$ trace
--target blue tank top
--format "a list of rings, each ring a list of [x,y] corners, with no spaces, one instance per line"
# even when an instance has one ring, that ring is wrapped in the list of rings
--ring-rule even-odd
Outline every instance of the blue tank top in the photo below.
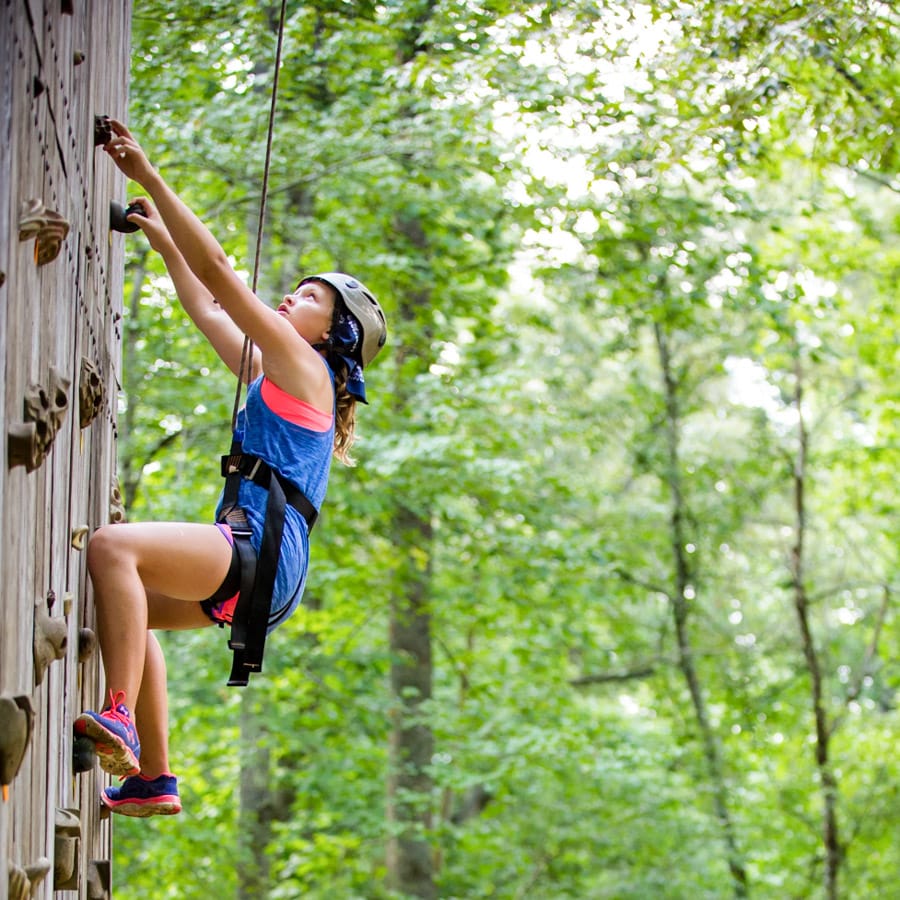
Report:
[[[262,375],[248,386],[246,404],[238,415],[235,438],[241,442],[244,452],[258,456],[300,489],[317,509],[321,509],[327,488],[334,442],[334,419],[327,432],[314,431],[287,420],[268,407],[262,396]],[[270,610],[269,632],[287,619],[300,603],[305,585],[309,558],[309,538],[306,520],[289,504],[285,510],[285,522],[278,568]],[[244,509],[252,532],[251,543],[258,554],[260,550],[268,490],[242,478],[239,493],[239,505]]]

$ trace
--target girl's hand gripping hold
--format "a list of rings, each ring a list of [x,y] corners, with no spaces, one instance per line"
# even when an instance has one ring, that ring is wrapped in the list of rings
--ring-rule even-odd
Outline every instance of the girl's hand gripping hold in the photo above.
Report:
[[[127,221],[132,222],[140,227],[145,234],[152,249],[159,253],[163,253],[174,245],[168,230],[159,212],[149,199],[142,197],[133,199],[131,206],[140,208],[143,212],[135,212],[127,216]]]
[[[114,136],[103,148],[120,170],[130,179],[142,185],[156,172],[141,147],[124,124],[111,118],[109,123]]]

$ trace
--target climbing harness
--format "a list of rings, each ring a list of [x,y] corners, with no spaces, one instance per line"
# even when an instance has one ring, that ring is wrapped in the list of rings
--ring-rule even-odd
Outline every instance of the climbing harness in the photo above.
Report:
[[[218,522],[229,525],[240,564],[240,589],[233,615],[229,647],[233,652],[232,670],[227,683],[231,686],[247,686],[251,672],[261,672],[271,604],[280,555],[286,505],[292,505],[304,518],[310,531],[315,521],[317,511],[299,488],[289,482],[259,458],[243,452],[236,428],[244,378],[249,382],[252,369],[253,345],[248,335],[244,338],[232,416],[232,432],[234,436],[229,454],[222,458],[222,473],[226,481]],[[252,286],[253,293],[257,290],[273,139],[274,121],[286,15],[286,0],[282,0],[268,125],[264,171],[259,213]],[[268,493],[262,539],[258,557],[250,541],[251,531],[244,511],[238,504],[238,493],[242,479],[247,479],[267,489]]]
[[[233,614],[229,646],[234,655],[228,686],[246,686],[251,673],[261,671],[271,603],[280,554],[286,506],[291,505],[305,520],[310,532],[319,513],[302,491],[257,456],[243,453],[239,441],[234,441],[229,455],[222,456],[222,474],[227,479],[222,504],[217,521],[229,525],[240,564],[240,584],[238,598]],[[244,511],[238,504],[238,491],[244,478],[266,489],[268,493],[262,538],[258,557],[251,543],[251,530]]]

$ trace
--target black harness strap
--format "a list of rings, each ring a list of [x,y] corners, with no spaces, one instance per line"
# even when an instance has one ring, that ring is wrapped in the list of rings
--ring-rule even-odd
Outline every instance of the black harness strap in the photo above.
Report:
[[[254,671],[261,671],[261,649],[258,661],[255,664],[246,652],[250,619],[253,609],[254,590],[257,567],[257,555],[250,542],[250,532],[240,533],[232,529],[235,549],[238,554],[241,575],[238,602],[234,608],[231,630],[231,637],[227,644],[233,652],[232,668],[227,684],[231,686],[245,686],[248,682],[250,674]],[[268,609],[264,620],[267,625]]]
[[[259,458],[242,452],[240,443],[234,442],[229,455],[222,457],[222,468],[226,483],[222,506],[218,521],[229,524],[239,558],[241,573],[239,598],[234,609],[229,647],[233,652],[233,663],[228,686],[245,686],[253,672],[261,672],[271,604],[280,555],[286,505],[291,505],[304,517],[311,532],[318,512],[302,491]],[[251,480],[268,491],[263,533],[258,558],[250,542],[251,530],[244,511],[238,504],[238,492],[242,479]]]

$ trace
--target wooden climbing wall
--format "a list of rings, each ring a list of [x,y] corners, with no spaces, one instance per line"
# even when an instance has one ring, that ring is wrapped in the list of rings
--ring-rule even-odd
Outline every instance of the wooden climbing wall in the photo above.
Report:
[[[100,818],[99,791],[108,781],[96,766],[80,775],[73,766],[72,722],[81,709],[98,706],[103,688],[98,650],[90,653],[94,619],[83,549],[77,549],[85,533],[121,514],[114,502],[117,394],[119,383],[124,236],[108,232],[109,201],[125,199],[125,181],[95,145],[95,116],[126,117],[131,15],[131,0],[0,0],[0,340],[4,444],[0,476],[0,775],[9,783],[7,800],[0,802],[0,898],[104,898],[110,896],[110,822]]]

